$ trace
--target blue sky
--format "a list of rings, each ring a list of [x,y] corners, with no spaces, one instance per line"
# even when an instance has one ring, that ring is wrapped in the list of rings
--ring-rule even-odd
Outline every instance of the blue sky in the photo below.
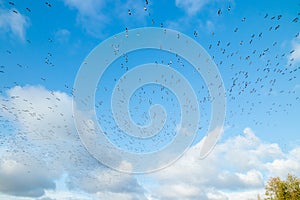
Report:
[[[300,176],[300,142],[299,133],[300,93],[300,39],[299,32],[300,4],[297,0],[285,1],[220,1],[203,0],[149,1],[105,1],[101,0],[15,1],[0,0],[0,183],[0,197],[8,199],[172,199],[236,199],[255,198],[257,194],[263,194],[263,185],[270,176],[285,176],[289,172]],[[211,111],[210,102],[206,100],[208,93],[204,80],[193,71],[193,66],[186,61],[168,53],[155,50],[146,50],[133,52],[116,60],[100,80],[96,92],[96,109],[99,122],[111,136],[113,143],[130,151],[143,146],[143,150],[156,151],[170,143],[180,117],[176,96],[169,90],[156,85],[147,85],[138,89],[130,100],[129,109],[135,122],[142,125],[150,122],[148,111],[150,102],[163,104],[169,117],[165,128],[157,138],[153,138],[154,144],[143,145],[130,143],[114,130],[115,123],[110,112],[110,104],[111,92],[117,80],[126,72],[143,63],[153,63],[168,64],[188,79],[197,96],[200,110],[199,130],[192,145],[182,158],[166,169],[151,174],[133,175],[120,173],[104,166],[89,154],[80,141],[73,121],[72,100],[72,89],[77,73],[86,57],[96,46],[109,37],[124,31],[143,27],[159,27],[176,30],[190,37],[201,45],[214,60],[222,77],[226,93],[226,115],[223,134],[212,153],[204,160],[199,159],[201,140],[207,132]]]

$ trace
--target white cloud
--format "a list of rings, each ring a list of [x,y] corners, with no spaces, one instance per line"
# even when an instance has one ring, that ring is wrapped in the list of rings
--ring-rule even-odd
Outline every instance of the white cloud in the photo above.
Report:
[[[97,8],[102,7],[105,2],[104,1],[92,0],[87,0],[83,2],[84,1],[76,0],[64,0],[65,4],[73,8],[75,8],[81,13],[79,14],[90,16],[96,16],[97,14]]]
[[[259,189],[255,190],[247,191],[231,192],[227,192],[226,195],[229,200],[239,200],[243,199],[252,200],[257,200],[258,198],[258,193],[261,198],[264,198],[264,190],[262,189]]]
[[[71,34],[69,30],[65,29],[61,29],[55,32],[55,36],[56,40],[60,42],[61,43],[63,43],[68,42]]]
[[[98,36],[99,38],[99,34],[102,35],[104,30],[103,29],[104,26],[109,23],[110,19],[104,14],[102,9],[105,5],[105,1],[91,0],[84,1],[78,0],[64,0],[65,5],[72,9],[74,9],[78,11],[77,18],[77,23],[83,26],[84,29],[90,34],[94,36]]]
[[[205,24],[204,29],[208,30],[208,32],[211,32],[215,30],[215,26],[213,22],[209,20],[207,20]]]
[[[176,0],[175,2],[177,7],[184,9],[187,14],[189,15],[193,15],[200,11],[203,7],[213,1],[209,0]]]
[[[20,38],[21,40],[25,40],[26,33],[26,29],[29,25],[29,20],[26,16],[22,15],[19,11],[15,10],[19,13],[15,13],[11,10],[7,10],[0,8],[0,30],[7,32],[11,34],[16,37]]]
[[[17,196],[39,197],[52,190],[55,191],[56,186],[55,181],[59,179],[63,174],[67,174],[67,179],[66,184],[73,196],[77,194],[76,191],[82,191],[88,196],[96,197],[101,193],[110,192],[111,196],[116,195],[125,194],[140,199],[144,198],[142,187],[137,182],[135,177],[117,172],[103,166],[89,154],[81,143],[78,136],[73,123],[72,112],[72,104],[71,97],[64,93],[60,92],[51,92],[42,87],[31,87],[33,86],[21,87],[16,86],[7,92],[7,97],[0,99],[0,115],[9,120],[18,129],[8,134],[1,134],[0,141],[3,145],[0,149],[0,192]]]
[[[200,156],[201,142],[193,147],[179,160],[170,167],[153,174],[148,175],[155,181],[145,182],[144,186],[152,195],[158,199],[172,199],[176,196],[181,199],[257,199],[257,195],[263,192],[265,181],[271,176],[281,176],[285,177],[289,172],[299,176],[300,154],[300,148],[293,149],[288,153],[283,153],[278,145],[266,143],[259,139],[250,128],[246,128],[243,135],[236,136],[218,144],[209,156],[201,161]]]
[[[117,1],[89,0],[85,1],[77,0],[63,0],[66,6],[77,11],[77,23],[83,27],[90,35],[100,38],[107,35],[108,27],[114,26],[114,28],[119,25],[122,26],[128,22],[138,24],[145,25],[146,19],[145,17],[149,14],[144,9],[144,2],[142,1],[126,0],[128,1]],[[129,17],[128,10],[130,10],[132,14]],[[126,28],[122,28],[123,31]],[[132,28],[131,26],[127,28]]]
[[[155,173],[142,175],[136,179],[133,175],[119,173],[103,166],[89,154],[80,142],[73,123],[71,97],[64,93],[56,91],[51,92],[42,87],[17,87],[7,90],[7,96],[0,98],[0,124],[9,124],[4,121],[8,118],[14,129],[10,130],[12,126],[1,127],[0,148],[0,199],[5,194],[12,198],[5,199],[25,199],[17,196],[57,199],[127,199],[181,199],[185,200],[200,199],[256,199],[258,193],[263,194],[263,186],[268,178],[272,176],[278,176],[285,177],[288,172],[300,177],[300,147],[295,148],[285,154],[276,143],[267,143],[260,140],[250,128],[246,128],[242,134],[219,143],[207,158],[200,160],[201,142],[193,147],[180,159],[171,166]],[[59,188],[60,177],[65,176],[63,189]]]
[[[18,158],[15,156],[8,158],[2,158],[0,164],[0,191],[17,196],[21,196],[38,197],[44,195],[44,189],[55,189],[55,184],[53,180],[52,174],[48,172],[45,168],[40,168],[37,160],[23,153],[18,153]],[[21,156],[25,160],[20,160]]]
[[[290,173],[300,176],[300,147],[294,149],[284,156],[285,157],[281,159],[279,158],[275,159],[272,161],[265,164],[265,166],[269,172],[270,175],[274,175],[279,176],[282,178],[285,178],[288,173]]]
[[[293,39],[292,42],[292,50],[293,52],[289,55],[288,59],[289,59],[288,65],[289,64],[293,63],[292,64],[300,63],[300,36],[298,36],[298,38]]]

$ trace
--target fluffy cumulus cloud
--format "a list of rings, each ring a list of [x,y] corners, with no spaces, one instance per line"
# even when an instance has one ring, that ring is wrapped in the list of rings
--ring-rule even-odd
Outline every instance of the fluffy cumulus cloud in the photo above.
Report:
[[[18,154],[24,160],[20,160],[14,156],[7,157],[2,159],[0,163],[0,190],[5,193],[13,195],[20,196],[38,197],[44,195],[44,189],[55,189],[55,184],[51,175],[45,168],[39,168],[38,161],[25,154]]]
[[[138,183],[135,177],[113,171],[103,166],[88,153],[80,142],[73,123],[72,112],[72,102],[70,97],[64,93],[58,92],[52,92],[40,87],[29,87],[16,87],[8,91],[6,97],[2,97],[0,101],[1,108],[0,111],[2,128],[0,140],[1,144],[0,153],[1,160],[0,165],[0,192],[8,195],[32,197],[41,197],[46,194],[55,193],[57,180],[66,173],[67,175],[65,182],[67,188],[72,191],[81,191],[93,197],[102,193],[106,195],[108,199],[115,196],[126,196],[127,199],[144,199],[143,189]],[[60,196],[59,199],[65,199]]]
[[[202,160],[199,158],[201,146],[201,142],[189,149],[183,157],[169,167],[154,173],[135,176],[114,171],[102,165],[89,154],[80,142],[73,123],[71,97],[62,92],[54,91],[49,91],[42,87],[27,86],[23,87],[17,86],[7,91],[6,95],[0,98],[0,189],[0,198],[11,199],[24,199],[23,197],[38,199],[162,199],[184,199],[188,200],[197,199],[208,199],[212,200],[227,199],[243,199],[248,198],[256,199],[257,195],[263,193],[263,188],[267,179],[272,176],[279,176],[284,177],[290,172],[300,177],[300,146],[284,153],[276,143],[267,143],[259,139],[250,128],[246,128],[242,134],[225,140],[219,143],[208,157]]]
[[[24,40],[26,35],[26,29],[29,25],[29,19],[25,16],[21,14],[18,10],[14,10],[16,11],[14,13],[13,10],[10,10],[4,9],[0,7],[0,31],[3,31],[4,33],[8,33],[12,35],[14,37],[21,38],[19,39]]]
[[[227,140],[217,145],[212,153],[205,159],[199,159],[201,142],[189,150],[180,160],[170,167],[151,175],[152,182],[147,181],[144,186],[146,187],[154,199],[173,199],[180,196],[180,199],[242,199],[249,198],[256,199],[257,195],[263,193],[263,188],[266,180],[271,176],[278,176],[285,177],[289,172],[300,176],[300,149],[296,148],[285,154],[277,144],[264,143],[256,136],[250,128],[246,128],[243,134]]]

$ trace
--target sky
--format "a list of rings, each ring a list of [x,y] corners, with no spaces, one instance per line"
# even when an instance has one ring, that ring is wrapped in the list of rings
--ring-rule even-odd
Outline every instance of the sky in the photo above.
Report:
[[[265,184],[270,177],[278,176],[284,178],[289,172],[300,177],[300,142],[299,133],[300,93],[300,20],[300,2],[295,0],[285,1],[258,0],[248,1],[206,0],[144,1],[62,0],[42,1],[0,0],[0,199],[17,200],[38,200],[115,199],[143,199],[154,200],[177,199],[207,199],[211,200],[240,199],[257,199],[258,194],[263,196]],[[221,134],[211,152],[204,158],[199,157],[206,138],[216,133],[210,129],[214,111],[221,114],[223,107],[225,112],[224,122],[221,127],[216,127]],[[162,50],[166,44],[154,36],[145,38],[143,31],[150,27],[166,34],[168,39],[178,36],[178,48],[181,41],[189,41],[178,49],[182,54]],[[201,58],[208,56],[215,64],[204,66],[200,75],[188,57],[196,51],[188,45],[195,42],[202,47]],[[95,129],[90,126],[96,122],[103,130],[107,142],[123,152],[117,158],[98,138],[94,140],[89,138]],[[102,65],[91,65],[93,53],[97,51],[95,63],[106,62],[103,58],[110,52],[112,46],[116,52],[116,58],[103,73],[101,79],[93,79]],[[225,88],[226,106],[213,108],[214,102],[209,87]],[[77,79],[84,81],[83,92],[89,91],[90,83],[95,96],[89,100],[77,98]],[[122,48],[126,49],[130,45],[140,45],[146,43],[163,45],[154,49],[145,48],[122,54]],[[126,106],[118,95],[114,104],[113,96],[118,87],[133,90],[128,97]],[[140,131],[127,125],[130,121],[143,128],[150,124],[150,133],[155,132],[154,136],[143,138]],[[154,78],[165,84],[148,83],[133,89],[130,80],[141,80]],[[195,132],[182,129],[183,115],[198,128]],[[208,84],[202,75],[215,68],[222,79],[214,75]],[[80,105],[84,107],[86,102],[91,102],[96,110],[80,113]],[[136,174],[138,167],[148,153],[158,153],[139,168],[143,173]],[[94,67],[91,74],[80,79],[79,73],[88,66]],[[80,124],[81,118],[91,115],[97,116],[90,124]],[[138,66],[149,63],[164,70],[151,69],[147,71]],[[181,130],[192,141],[175,140]],[[146,42],[131,41],[131,34],[137,30],[136,38],[144,38]],[[105,45],[123,36],[124,40],[105,49]],[[159,152],[172,144],[178,145],[166,154]],[[138,159],[128,162],[130,158],[123,155],[139,154]],[[183,77],[175,84],[172,78],[173,73]],[[182,102],[189,112],[186,116],[182,112]],[[122,109],[127,110],[132,121],[128,120]],[[194,94],[196,101],[190,105]],[[195,113],[193,106],[200,107]],[[186,81],[188,86],[180,85]],[[163,107],[152,107],[159,104]],[[178,94],[183,93],[184,98]]]

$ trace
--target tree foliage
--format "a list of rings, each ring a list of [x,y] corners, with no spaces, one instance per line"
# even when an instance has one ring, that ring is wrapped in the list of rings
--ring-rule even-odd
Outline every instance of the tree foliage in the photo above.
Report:
[[[271,178],[267,183],[266,187],[264,188],[266,189],[265,194],[265,200],[300,200],[300,179],[293,175],[289,174],[286,180],[282,180],[278,177]]]

